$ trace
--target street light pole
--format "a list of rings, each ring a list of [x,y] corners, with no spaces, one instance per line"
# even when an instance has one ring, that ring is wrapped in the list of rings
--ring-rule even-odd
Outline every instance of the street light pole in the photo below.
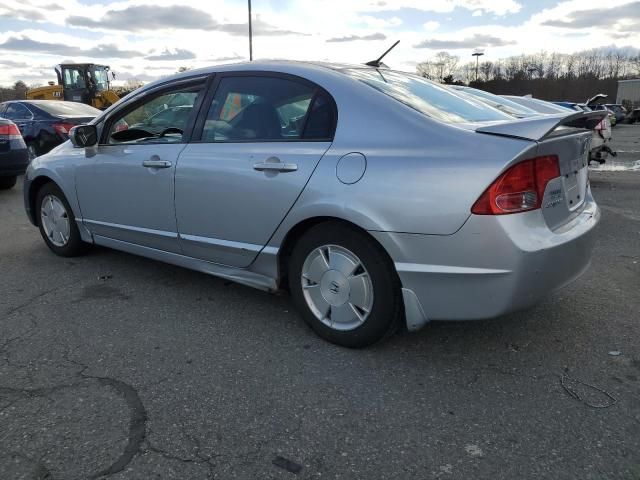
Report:
[[[249,45],[250,61],[254,60],[253,59],[252,46],[252,11],[251,0],[248,0],[248,16],[249,38]]]
[[[475,52],[471,55],[476,57],[476,63],[475,80],[477,83],[478,79],[478,75],[479,61],[479,57],[483,55],[485,53],[478,51]]]

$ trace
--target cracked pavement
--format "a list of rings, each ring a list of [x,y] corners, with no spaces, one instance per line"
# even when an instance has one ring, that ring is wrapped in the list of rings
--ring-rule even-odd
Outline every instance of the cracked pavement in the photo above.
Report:
[[[640,173],[599,172],[592,175],[593,193],[604,209],[592,268],[579,280],[532,309],[491,321],[431,324],[416,334],[401,334],[368,350],[350,351],[322,342],[302,324],[287,296],[276,296],[179,268],[105,249],[96,249],[83,258],[63,259],[50,253],[23,213],[21,187],[0,194],[0,479],[291,479],[295,478],[404,479],[640,479],[640,220]],[[591,406],[611,403],[604,390],[617,401],[604,409]],[[569,392],[560,382],[563,376],[571,379]]]

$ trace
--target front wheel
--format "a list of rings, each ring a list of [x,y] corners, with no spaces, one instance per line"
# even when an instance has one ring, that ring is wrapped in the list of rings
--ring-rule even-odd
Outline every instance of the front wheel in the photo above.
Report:
[[[80,235],[73,212],[61,190],[54,183],[46,183],[38,192],[36,199],[36,214],[41,234],[48,247],[58,256],[71,257],[81,255],[87,250],[88,244],[82,241]]]
[[[358,348],[373,344],[393,332],[400,324],[402,313],[400,283],[392,263],[380,246],[366,233],[336,222],[327,222],[314,227],[301,237],[293,250],[289,272],[289,285],[293,300],[305,320],[318,335],[331,342],[345,347]]]

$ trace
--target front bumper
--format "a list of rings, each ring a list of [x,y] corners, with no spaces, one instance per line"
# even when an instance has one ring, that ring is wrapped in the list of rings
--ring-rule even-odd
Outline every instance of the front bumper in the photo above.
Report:
[[[582,211],[568,223],[553,231],[549,230],[540,210],[520,214],[499,216],[472,216],[459,231],[450,236],[420,235],[401,233],[371,232],[392,257],[402,284],[408,328],[414,331],[430,320],[467,320],[493,318],[533,305],[546,295],[578,278],[589,267],[594,240],[594,228],[600,219],[600,211],[590,195]]]

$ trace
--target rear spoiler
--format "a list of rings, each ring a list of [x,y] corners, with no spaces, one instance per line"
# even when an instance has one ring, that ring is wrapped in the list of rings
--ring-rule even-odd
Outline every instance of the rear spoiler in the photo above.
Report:
[[[562,114],[547,115],[538,117],[516,120],[509,122],[501,123],[479,127],[474,131],[481,133],[518,138],[535,141],[541,141],[548,137],[553,132],[560,127],[570,127],[591,130],[607,115],[607,111],[595,111],[591,112],[576,112],[568,115]]]

